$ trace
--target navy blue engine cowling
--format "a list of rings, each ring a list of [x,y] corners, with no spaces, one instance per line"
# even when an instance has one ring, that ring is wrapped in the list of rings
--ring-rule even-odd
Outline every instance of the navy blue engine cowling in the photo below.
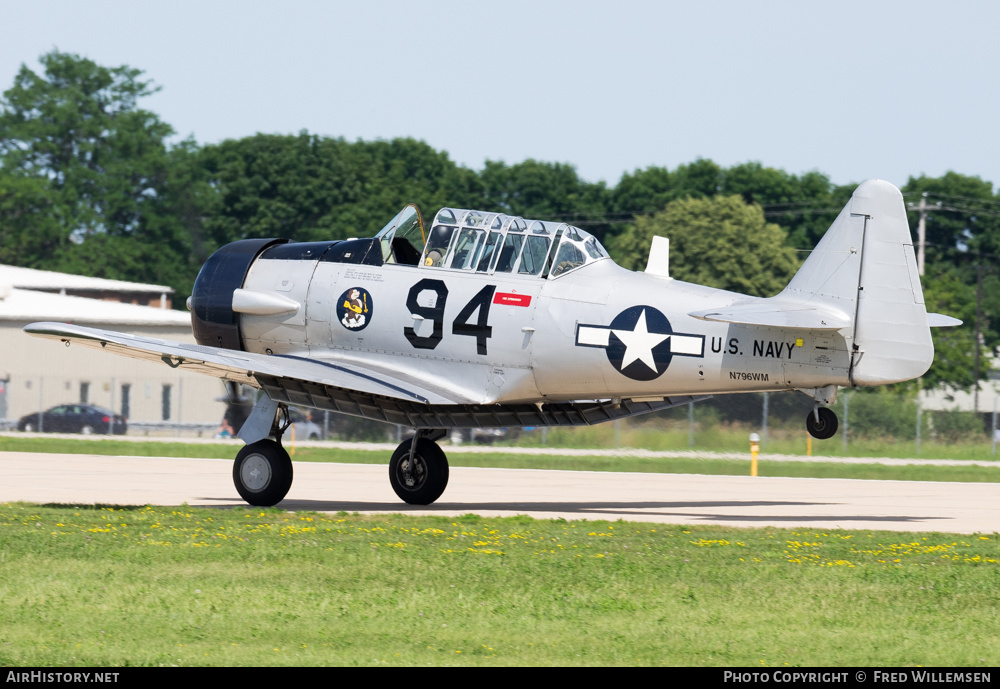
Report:
[[[202,345],[243,351],[243,345],[238,325],[238,316],[232,309],[233,291],[242,287],[251,265],[264,250],[274,245],[288,243],[289,239],[245,239],[228,244],[214,252],[203,265],[195,281],[191,297],[192,328],[196,342]]]
[[[198,344],[241,351],[245,349],[239,326],[239,315],[232,310],[233,292],[243,286],[251,266],[256,261],[282,260],[319,261],[357,264],[382,265],[382,254],[378,240],[372,239],[358,239],[316,242],[295,242],[288,239],[244,239],[225,245],[210,256],[201,269],[195,281],[190,301],[193,334]]]

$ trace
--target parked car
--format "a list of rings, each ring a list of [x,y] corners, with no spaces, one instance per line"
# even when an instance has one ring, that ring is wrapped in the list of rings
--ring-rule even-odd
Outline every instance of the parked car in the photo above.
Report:
[[[286,432],[286,437],[290,437],[293,431],[295,440],[319,440],[322,436],[322,428],[314,422],[298,409],[289,409],[289,413],[293,428],[289,428]]]
[[[101,407],[81,404],[56,405],[41,414],[41,420],[38,413],[30,414],[19,419],[17,427],[20,431],[32,432],[36,431],[91,434],[107,434],[113,418],[113,434],[124,435],[127,430],[126,418]]]
[[[450,436],[451,443],[456,445],[467,443],[491,445],[495,442],[503,440],[508,437],[508,428],[467,428],[465,429],[452,429]]]

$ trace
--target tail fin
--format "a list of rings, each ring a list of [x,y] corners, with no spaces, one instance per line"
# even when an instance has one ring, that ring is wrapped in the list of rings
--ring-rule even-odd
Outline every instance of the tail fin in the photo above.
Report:
[[[798,272],[776,300],[805,304],[848,317],[853,324],[842,330],[851,354],[850,380],[852,385],[869,386],[899,382],[921,376],[931,366],[934,352],[911,237],[901,193],[890,182],[870,180],[859,186],[846,206]]]
[[[931,365],[934,352],[929,327],[958,325],[961,321],[936,314],[927,315],[901,192],[890,183],[873,179],[858,186],[849,202],[782,293],[768,299],[752,299],[720,308],[693,312],[688,315],[705,320],[805,330],[838,331],[850,353],[849,385],[872,386],[903,381],[922,376]]]

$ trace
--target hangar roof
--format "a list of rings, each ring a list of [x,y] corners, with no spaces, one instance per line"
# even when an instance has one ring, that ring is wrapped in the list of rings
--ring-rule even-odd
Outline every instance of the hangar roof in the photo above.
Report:
[[[9,285],[16,288],[43,290],[100,290],[130,292],[148,292],[158,294],[174,294],[174,289],[168,286],[139,283],[83,276],[0,264],[0,285]]]
[[[32,290],[5,287],[0,279],[0,321],[54,321],[82,324],[132,325],[179,327],[190,329],[191,324],[190,314],[182,311],[56,294]]]

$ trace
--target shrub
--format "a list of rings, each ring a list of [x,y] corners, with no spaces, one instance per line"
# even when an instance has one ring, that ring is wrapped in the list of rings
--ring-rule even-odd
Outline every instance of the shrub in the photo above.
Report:
[[[984,434],[984,429],[980,416],[973,412],[965,412],[956,410],[938,411],[932,413],[933,430],[939,440],[950,442],[971,441],[982,441]]]

